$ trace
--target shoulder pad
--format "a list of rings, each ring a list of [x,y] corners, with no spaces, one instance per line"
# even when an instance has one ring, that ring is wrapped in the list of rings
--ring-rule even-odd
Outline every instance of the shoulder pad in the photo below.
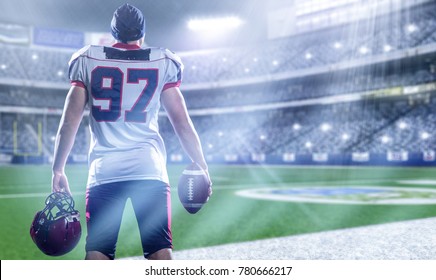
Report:
[[[88,45],[84,47],[74,53],[71,58],[69,62],[69,65],[72,65],[70,64],[81,56],[87,53],[91,47],[91,45]]]
[[[180,65],[182,65],[182,62],[179,56],[173,52],[168,49],[162,49],[163,52],[165,56],[174,61]]]

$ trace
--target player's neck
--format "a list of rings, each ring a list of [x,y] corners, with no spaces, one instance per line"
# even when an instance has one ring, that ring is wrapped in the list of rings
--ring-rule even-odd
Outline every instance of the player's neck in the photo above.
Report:
[[[139,41],[132,41],[125,43],[117,41],[116,43],[111,46],[117,48],[130,49],[139,49],[140,47]]]

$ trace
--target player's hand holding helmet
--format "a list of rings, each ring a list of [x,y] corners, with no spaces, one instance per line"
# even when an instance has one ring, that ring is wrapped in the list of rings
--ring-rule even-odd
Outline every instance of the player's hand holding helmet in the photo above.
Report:
[[[72,197],[66,193],[62,192],[52,192],[47,198],[45,202],[46,205],[43,210],[37,212],[32,222],[30,229],[31,238],[40,250],[47,255],[54,256],[58,256],[63,255],[73,250],[80,240],[81,234],[80,213],[74,207],[74,201]]]

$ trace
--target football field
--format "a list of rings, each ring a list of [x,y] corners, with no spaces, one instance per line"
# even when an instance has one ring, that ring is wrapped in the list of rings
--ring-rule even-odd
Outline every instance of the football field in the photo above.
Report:
[[[369,226],[376,226],[391,223],[436,217],[436,168],[375,167],[320,167],[210,165],[210,172],[214,185],[213,194],[210,200],[199,213],[192,215],[185,211],[178,200],[176,188],[177,180],[185,165],[169,165],[169,172],[172,188],[172,227],[175,252],[192,249],[244,242],[311,234],[319,234]],[[81,214],[82,236],[80,243],[71,253],[61,257],[48,257],[41,253],[33,243],[29,234],[30,224],[36,212],[42,209],[45,198],[50,192],[51,171],[49,166],[8,166],[0,166],[0,207],[2,223],[0,230],[0,256],[1,260],[14,259],[83,259],[86,233],[85,214],[85,188],[87,169],[85,165],[70,165],[67,170],[67,174],[77,207]],[[123,258],[141,255],[139,233],[130,203],[126,208],[120,233],[116,258]],[[298,247],[310,249],[312,245],[301,243]]]

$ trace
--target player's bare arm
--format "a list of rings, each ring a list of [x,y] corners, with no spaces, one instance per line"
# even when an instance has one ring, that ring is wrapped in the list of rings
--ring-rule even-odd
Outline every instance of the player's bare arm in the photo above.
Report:
[[[209,177],[207,164],[204,157],[200,140],[189,116],[183,96],[178,87],[172,87],[162,92],[161,99],[162,104],[168,115],[168,117],[182,146],[193,162],[197,163],[206,173]]]
[[[52,167],[52,192],[66,192],[71,195],[71,194],[67,178],[65,174],[65,167],[68,156],[73,146],[74,142],[83,114],[87,100],[86,90],[84,88],[76,86],[72,86],[67,95],[62,116],[56,137],[55,143],[53,164]]]

